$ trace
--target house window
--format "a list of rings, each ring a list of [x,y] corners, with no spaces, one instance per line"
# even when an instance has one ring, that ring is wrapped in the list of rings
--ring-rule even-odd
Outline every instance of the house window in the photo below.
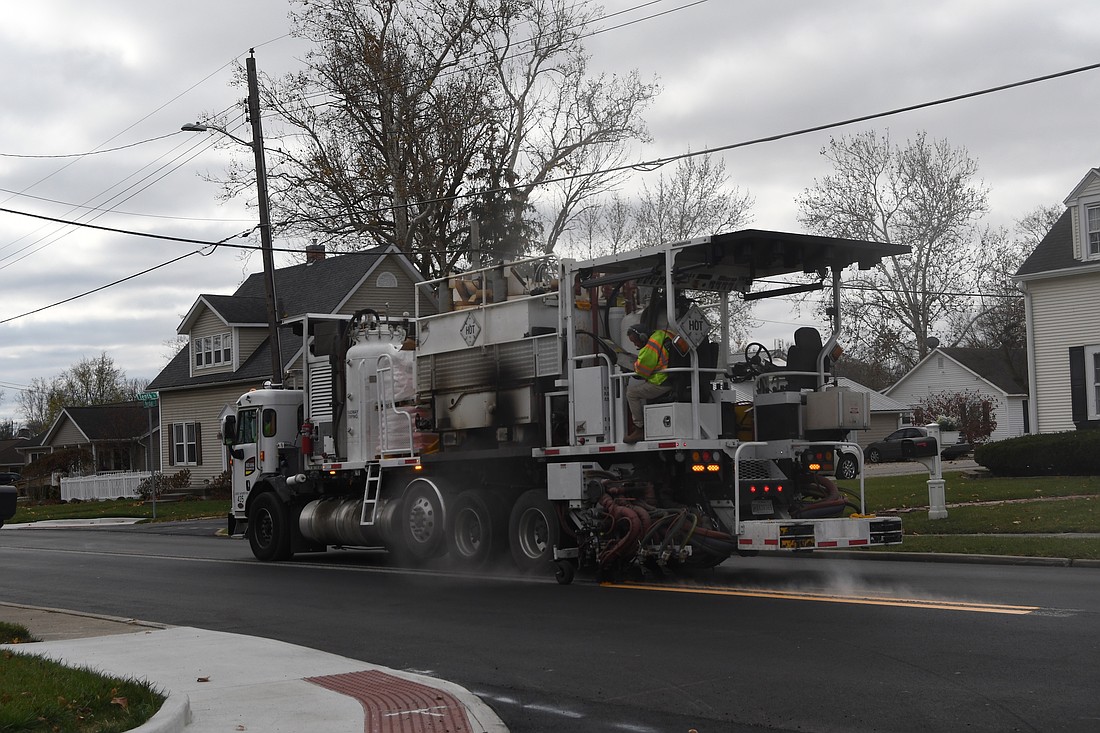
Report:
[[[394,288],[398,287],[398,282],[396,276],[390,272],[381,272],[376,281],[376,287],[381,288]]]
[[[1086,227],[1087,247],[1086,251],[1089,258],[1100,257],[1100,204],[1088,206],[1086,209]]]
[[[232,336],[230,332],[218,335],[194,338],[191,342],[194,366],[199,369],[214,366],[219,366],[232,362]]]
[[[170,424],[171,448],[170,453],[171,465],[185,466],[192,465],[201,465],[201,436],[200,424],[195,422],[185,422]]]

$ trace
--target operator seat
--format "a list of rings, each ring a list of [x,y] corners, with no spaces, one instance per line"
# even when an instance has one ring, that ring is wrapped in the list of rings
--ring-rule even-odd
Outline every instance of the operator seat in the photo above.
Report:
[[[817,368],[816,359],[822,348],[821,336],[817,329],[812,327],[801,327],[794,332],[794,342],[787,352],[787,364],[786,371],[799,372],[816,372]],[[805,375],[794,375],[787,378],[788,389],[792,390],[817,389],[817,380],[815,376]],[[831,361],[827,356],[824,364],[826,373],[831,372]]]

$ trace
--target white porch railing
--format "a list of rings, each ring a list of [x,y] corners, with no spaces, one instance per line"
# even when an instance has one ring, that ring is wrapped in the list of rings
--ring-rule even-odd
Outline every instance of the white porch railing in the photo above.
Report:
[[[60,481],[60,494],[63,501],[75,499],[84,500],[101,500],[121,498],[139,498],[138,487],[141,481],[149,477],[150,472],[124,472],[78,477],[62,477]]]

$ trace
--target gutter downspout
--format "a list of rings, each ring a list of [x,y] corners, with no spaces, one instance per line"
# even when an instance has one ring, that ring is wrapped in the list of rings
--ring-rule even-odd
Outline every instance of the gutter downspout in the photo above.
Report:
[[[1034,317],[1032,295],[1026,282],[1016,282],[1015,287],[1024,294],[1025,314],[1026,352],[1028,371],[1028,387],[1029,391],[1028,400],[1029,426],[1031,435],[1040,433],[1037,404],[1037,379]]]

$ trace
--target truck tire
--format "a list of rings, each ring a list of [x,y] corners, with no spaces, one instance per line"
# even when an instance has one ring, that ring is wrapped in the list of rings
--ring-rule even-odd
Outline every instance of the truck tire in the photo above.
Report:
[[[425,479],[416,479],[406,487],[396,519],[398,524],[398,536],[403,546],[399,549],[399,553],[415,561],[425,561],[441,555],[446,550],[445,509],[443,495],[434,483]]]
[[[291,558],[291,529],[289,521],[289,513],[285,505],[273,491],[267,491],[256,497],[250,509],[247,533],[251,549],[255,557],[262,561],[281,561]]]
[[[512,556],[516,565],[521,571],[529,573],[542,569],[549,569],[555,546],[559,543],[560,529],[557,515],[542,489],[532,489],[522,494],[514,505],[509,518],[509,542]]]
[[[501,511],[495,498],[480,490],[471,490],[460,494],[449,509],[447,519],[447,532],[451,556],[466,568],[481,568],[505,545],[504,533],[506,528]]]

